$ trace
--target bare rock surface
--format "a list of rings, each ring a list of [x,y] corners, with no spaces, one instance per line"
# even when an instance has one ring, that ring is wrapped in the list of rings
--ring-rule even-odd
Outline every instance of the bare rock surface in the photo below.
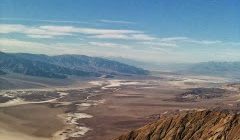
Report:
[[[136,130],[134,130],[115,139],[116,140],[203,140],[207,139],[216,140],[240,140],[240,114],[236,114],[220,111],[204,111],[191,111],[186,113],[182,113],[168,116],[162,116],[158,121],[154,122]]]

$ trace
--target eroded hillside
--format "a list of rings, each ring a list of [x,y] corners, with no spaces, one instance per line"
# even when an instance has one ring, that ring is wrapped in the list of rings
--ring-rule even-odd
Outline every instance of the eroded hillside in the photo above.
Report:
[[[194,111],[192,112],[185,113],[169,116],[164,116],[160,118],[157,122],[150,124],[136,130],[130,132],[115,139],[116,140],[201,140],[209,139],[214,140],[236,140],[240,139],[240,114],[233,114],[224,112],[208,111]]]

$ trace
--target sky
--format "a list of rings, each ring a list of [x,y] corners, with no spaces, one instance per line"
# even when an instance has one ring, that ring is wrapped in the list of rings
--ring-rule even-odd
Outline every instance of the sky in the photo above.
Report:
[[[210,61],[240,61],[240,0],[37,0],[1,0],[0,7],[0,51],[7,52],[18,52],[53,55],[66,54],[82,54],[91,56],[108,57],[118,57],[153,63],[188,63]]]

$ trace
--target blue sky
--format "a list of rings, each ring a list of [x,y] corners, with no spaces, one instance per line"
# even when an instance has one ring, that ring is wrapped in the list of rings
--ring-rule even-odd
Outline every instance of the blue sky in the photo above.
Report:
[[[143,61],[160,63],[177,62],[225,61],[240,61],[240,30],[240,0],[190,0],[186,1],[180,0],[100,0],[24,0],[2,0],[0,4],[0,50],[7,52],[18,52],[41,53],[53,55],[58,54],[82,54],[94,56],[115,57],[123,57]]]

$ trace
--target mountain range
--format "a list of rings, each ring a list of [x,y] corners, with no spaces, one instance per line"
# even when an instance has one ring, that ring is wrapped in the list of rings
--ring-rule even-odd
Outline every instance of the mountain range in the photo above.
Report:
[[[201,62],[203,63],[198,63],[189,65],[183,70],[179,71],[182,73],[186,73],[202,75],[219,76],[224,76],[229,77],[240,78],[240,62]]]
[[[119,62],[101,58],[97,57],[91,57],[83,55],[63,55],[51,56],[39,54],[15,53],[6,53],[0,52],[0,73],[4,74],[5,73],[18,73],[26,75],[53,78],[66,78],[71,75],[89,77],[87,76],[98,77],[104,75],[145,75],[149,73],[146,70],[125,64]]]
[[[185,74],[205,75],[212,76],[221,76],[239,79],[240,77],[240,63],[239,61],[233,62],[224,62],[212,61],[206,62],[186,63],[161,63],[147,62],[143,62],[135,60],[128,59],[119,57],[112,57],[108,59],[114,60],[131,65],[138,67],[144,68],[153,71],[165,71],[174,73]]]

